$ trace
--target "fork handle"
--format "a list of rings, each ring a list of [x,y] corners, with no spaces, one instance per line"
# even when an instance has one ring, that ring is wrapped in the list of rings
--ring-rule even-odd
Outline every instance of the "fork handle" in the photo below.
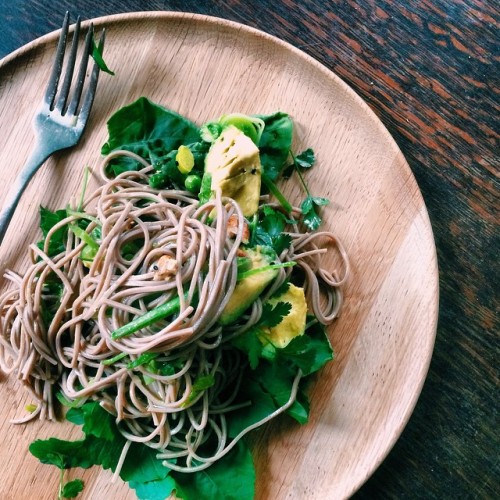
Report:
[[[40,145],[37,145],[25,165],[25,166],[12,185],[9,190],[0,213],[0,244],[1,244],[22,194],[33,176],[38,169],[47,159],[50,155],[44,147]]]

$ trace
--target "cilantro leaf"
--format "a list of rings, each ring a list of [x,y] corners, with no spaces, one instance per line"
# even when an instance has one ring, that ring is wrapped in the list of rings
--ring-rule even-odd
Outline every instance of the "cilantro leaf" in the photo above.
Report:
[[[304,168],[311,168],[315,161],[315,157],[314,152],[312,148],[308,148],[299,154],[294,157],[294,162],[297,167]]]
[[[171,475],[176,480],[176,497],[186,500],[211,499],[240,500],[253,500],[255,492],[255,471],[250,451],[244,441],[240,440],[230,452],[209,467],[195,474],[183,473],[172,471]]]
[[[319,323],[315,323],[307,330],[305,334],[294,338],[288,345],[280,349],[276,349],[276,355],[282,361],[291,363],[298,368],[300,368],[305,376],[309,375],[317,371],[321,368],[329,361],[333,359],[334,355],[332,347],[326,333],[325,327]]]
[[[292,308],[291,304],[288,302],[277,302],[274,306],[268,303],[263,303],[262,315],[258,325],[262,327],[273,327],[281,323],[282,319],[289,314]]]
[[[261,356],[262,350],[262,344],[258,337],[258,330],[253,328],[252,328],[240,335],[231,340],[231,344],[238,349],[243,352],[247,354],[249,361],[251,369],[255,369],[258,365]]]
[[[284,233],[288,221],[284,214],[269,207],[266,207],[263,212],[261,219],[255,229],[255,235],[254,242],[258,245],[270,246],[278,255],[287,248],[289,248],[292,240],[289,234]]]
[[[74,498],[82,491],[84,487],[84,482],[80,479],[75,479],[64,484],[61,493],[61,498]]]
[[[301,205],[302,217],[302,221],[309,230],[314,231],[319,227],[322,221],[321,217],[317,211],[317,207],[324,206],[329,204],[329,200],[325,198],[319,197],[315,197],[308,195],[304,200]]]

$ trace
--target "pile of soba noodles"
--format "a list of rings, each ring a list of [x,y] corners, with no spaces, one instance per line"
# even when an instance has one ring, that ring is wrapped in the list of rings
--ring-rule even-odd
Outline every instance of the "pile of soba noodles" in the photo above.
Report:
[[[302,372],[297,370],[289,400],[273,413],[245,429],[232,439],[228,437],[227,416],[252,402],[237,399],[248,357],[234,346],[232,341],[260,321],[264,301],[293,276],[305,289],[309,312],[318,323],[329,324],[337,316],[342,303],[341,285],[345,281],[348,267],[346,255],[336,237],[330,232],[306,232],[292,222],[287,229],[292,243],[278,257],[279,262],[294,262],[294,266],[280,268],[274,281],[236,322],[223,326],[217,321],[234,290],[238,279],[238,257],[245,246],[245,219],[238,204],[218,191],[212,199],[203,204],[188,191],[151,188],[147,182],[152,166],[140,157],[141,170],[125,172],[110,179],[106,166],[112,157],[135,154],[125,151],[114,151],[104,162],[100,171],[100,186],[51,228],[42,245],[32,244],[29,248],[30,265],[22,277],[11,270],[4,275],[10,284],[0,297],[0,369],[22,381],[36,402],[36,409],[19,423],[35,418],[55,418],[56,392],[76,405],[95,400],[116,418],[119,430],[129,442],[142,442],[156,449],[160,459],[178,461],[170,467],[183,471],[196,471],[206,467],[225,454],[243,434],[285,411],[294,401]],[[326,250],[337,252],[343,261],[343,276],[321,267]],[[62,231],[65,235],[64,246],[57,254],[49,256],[50,241]],[[214,444],[209,457],[199,452],[208,441]],[[267,206],[280,208],[263,195],[260,210]],[[229,219],[237,220],[236,231],[228,234]],[[289,218],[300,215],[300,210],[295,208]],[[82,258],[91,249],[91,259]],[[203,387],[202,380],[212,381]]]

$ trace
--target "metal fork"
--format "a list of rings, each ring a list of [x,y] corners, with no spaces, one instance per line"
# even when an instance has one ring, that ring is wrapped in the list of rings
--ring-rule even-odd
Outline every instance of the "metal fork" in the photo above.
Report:
[[[14,182],[8,193],[0,215],[0,243],[1,243],[23,192],[31,179],[40,166],[55,152],[76,145],[84,130],[94,100],[99,74],[99,66],[94,62],[91,76],[82,101],[83,90],[85,85],[88,62],[93,46],[93,24],[89,27],[84,44],[84,51],[82,55],[75,84],[71,92],[73,76],[75,68],[80,30],[80,17],[76,21],[63,80],[59,88],[59,82],[62,74],[68,36],[70,16],[66,13],[57,47],[56,54],[50,78],[42,104],[34,120],[34,127],[36,140],[34,149],[24,168]],[[104,30],[99,41],[99,50],[103,50],[104,42]]]

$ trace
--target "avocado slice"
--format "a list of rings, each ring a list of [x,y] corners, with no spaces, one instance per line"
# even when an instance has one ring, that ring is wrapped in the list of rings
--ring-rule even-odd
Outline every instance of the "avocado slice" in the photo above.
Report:
[[[221,325],[227,325],[236,321],[264,290],[276,277],[279,271],[276,269],[270,269],[253,274],[238,281],[230,298],[218,320]],[[272,250],[258,246],[253,249],[244,249],[251,262],[250,269],[255,269],[270,265],[274,262],[276,255]]]
[[[263,335],[261,340],[264,344],[270,341],[276,348],[282,348],[289,344],[292,339],[300,335],[304,334],[305,330],[307,311],[307,306],[304,289],[296,286],[290,283],[287,290],[278,296],[274,296],[268,299],[266,303],[274,306],[279,302],[286,302],[290,303],[291,307],[289,314],[283,317],[280,323],[273,327],[268,327],[262,328]]]
[[[240,206],[244,216],[248,217],[253,215],[258,210],[261,184],[261,167],[259,150],[252,140],[239,129],[233,125],[228,125],[211,146],[205,160],[205,172],[211,174],[211,188],[213,192],[219,187],[223,195],[234,199]]]

